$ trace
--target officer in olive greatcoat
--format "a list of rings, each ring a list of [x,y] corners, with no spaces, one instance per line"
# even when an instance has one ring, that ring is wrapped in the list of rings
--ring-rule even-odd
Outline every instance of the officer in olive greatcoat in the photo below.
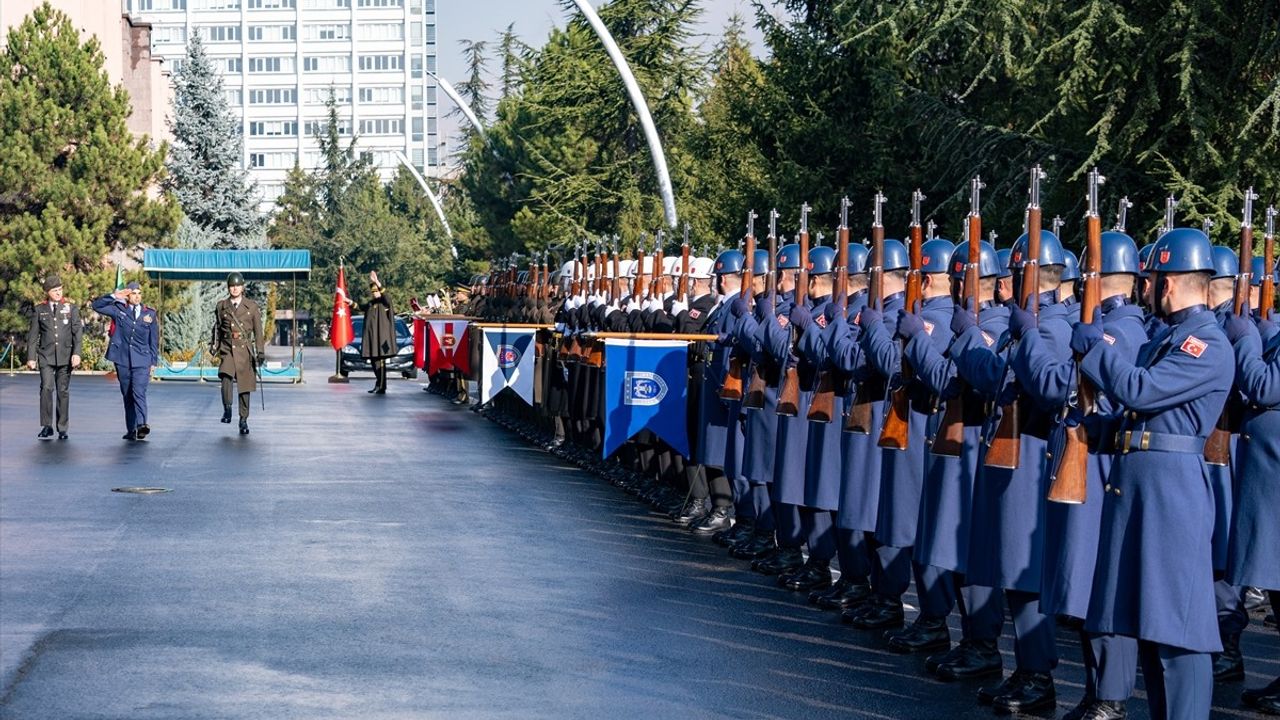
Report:
[[[210,348],[219,361],[219,375],[224,411],[220,422],[230,424],[232,415],[232,387],[233,381],[238,391],[239,433],[243,435],[250,433],[247,422],[250,412],[250,395],[256,388],[257,378],[254,371],[264,363],[264,338],[261,311],[256,303],[243,295],[245,280],[239,272],[233,272],[227,276],[228,297],[219,301],[215,309]]]
[[[69,412],[69,382],[72,369],[80,365],[83,327],[75,304],[64,301],[61,281],[55,274],[44,279],[43,287],[47,300],[36,305],[33,310],[27,341],[28,368],[40,370],[40,405],[41,429],[38,436],[41,440],[51,440],[54,430],[54,398],[56,390],[57,409],[56,422],[59,439],[67,439]]]

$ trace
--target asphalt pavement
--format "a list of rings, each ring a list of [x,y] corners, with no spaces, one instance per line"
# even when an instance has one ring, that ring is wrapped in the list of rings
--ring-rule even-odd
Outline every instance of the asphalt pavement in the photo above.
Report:
[[[145,442],[125,443],[121,400],[115,382],[97,375],[72,378],[70,440],[38,442],[37,377],[0,375],[0,717],[76,719],[333,718],[986,718],[991,712],[973,701],[976,683],[944,684],[921,675],[922,659],[887,652],[876,634],[854,631],[757,575],[713,544],[695,539],[612,486],[530,446],[480,416],[422,391],[421,383],[394,379],[386,396],[367,395],[372,377],[334,386],[312,371],[305,385],[265,387],[265,413],[255,395],[249,437],[218,421],[222,406],[214,383],[155,383],[150,390],[152,436]],[[1250,687],[1280,675],[1280,638],[1256,617],[1244,641]],[[1061,713],[1081,697],[1080,653],[1072,632],[1061,631],[1063,662],[1057,673]],[[1217,688],[1215,717],[1242,718],[1237,683]],[[146,495],[112,492],[126,486],[154,486],[170,492]],[[1130,717],[1146,718],[1145,703],[1133,700]]]

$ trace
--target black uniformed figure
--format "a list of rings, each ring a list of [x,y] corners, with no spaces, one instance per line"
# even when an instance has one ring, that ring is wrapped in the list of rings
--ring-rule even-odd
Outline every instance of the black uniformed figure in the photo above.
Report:
[[[265,358],[263,328],[260,307],[253,301],[243,296],[244,278],[240,273],[234,272],[227,276],[228,297],[219,301],[215,309],[210,349],[219,361],[219,374],[224,411],[221,422],[231,423],[232,383],[238,388],[239,434],[249,434],[247,422],[250,411],[250,395],[256,388],[255,367],[261,365]]]
[[[370,272],[370,290],[372,297],[365,309],[361,350],[362,356],[369,360],[376,377],[375,386],[368,392],[376,394],[385,394],[387,385],[386,360],[396,355],[398,351],[394,321],[394,311],[375,272]]]
[[[77,308],[69,302],[64,302],[61,281],[55,274],[45,278],[43,285],[47,301],[35,305],[27,340],[28,368],[40,370],[40,405],[41,429],[37,437],[45,441],[53,437],[55,389],[57,397],[57,423],[58,439],[66,439],[69,415],[69,383],[72,368],[79,366],[81,361],[82,327]]]

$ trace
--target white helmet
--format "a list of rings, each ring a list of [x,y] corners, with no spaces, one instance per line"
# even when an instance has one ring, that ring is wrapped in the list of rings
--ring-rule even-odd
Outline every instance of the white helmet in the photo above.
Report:
[[[713,259],[702,257],[691,258],[689,274],[692,279],[711,279],[714,267],[714,263]]]

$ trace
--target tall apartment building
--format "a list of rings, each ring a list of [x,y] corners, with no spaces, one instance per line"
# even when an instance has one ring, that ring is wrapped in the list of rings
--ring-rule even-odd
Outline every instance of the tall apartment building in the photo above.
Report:
[[[187,40],[199,32],[207,52],[221,70],[228,102],[241,119],[245,165],[259,184],[266,210],[281,193],[286,173],[298,160],[305,170],[322,164],[314,136],[323,130],[327,118],[326,101],[332,90],[338,104],[341,135],[357,134],[357,149],[389,180],[399,164],[394,153],[400,151],[426,175],[438,175],[445,154],[438,132],[437,85],[426,71],[436,72],[436,0],[121,0],[128,15],[152,25],[152,53],[174,68],[184,62]]]

